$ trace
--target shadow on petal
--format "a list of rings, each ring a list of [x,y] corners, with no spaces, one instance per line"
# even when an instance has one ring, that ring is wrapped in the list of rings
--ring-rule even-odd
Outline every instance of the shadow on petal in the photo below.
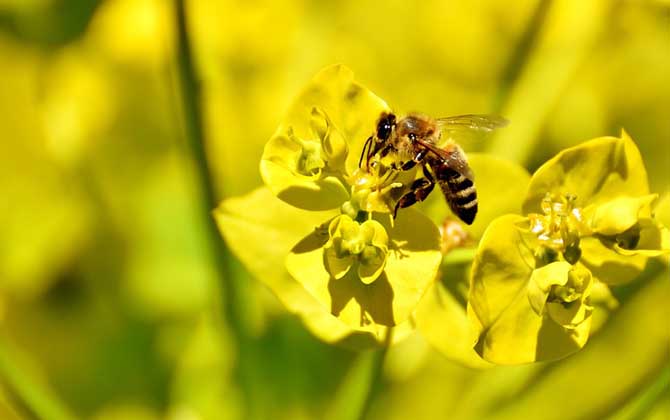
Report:
[[[324,229],[323,233],[321,233],[317,230],[306,236],[291,249],[291,252],[298,254],[307,253],[322,248],[327,242],[329,238],[327,233]],[[326,225],[329,223],[327,221]]]
[[[438,229],[430,219],[422,214],[413,209],[406,209],[403,211],[399,212],[392,228],[386,220],[382,223],[386,229],[388,235],[397,246],[406,252],[412,252],[431,251],[438,250],[440,246],[440,235]]]
[[[546,315],[543,320],[537,336],[537,343],[535,361],[544,361],[561,359],[581,349],[586,343],[590,329],[591,319],[589,318],[573,329],[566,328],[559,325]]]
[[[593,276],[604,283],[612,285],[622,284],[631,281],[643,271],[646,265],[647,257],[640,255],[621,255],[612,248],[613,244],[602,238],[594,237],[592,238],[586,238],[581,241],[582,255],[580,262],[591,271]]]
[[[356,270],[351,270],[347,275],[340,279],[331,278],[328,284],[328,290],[331,296],[331,313],[338,317],[353,298],[360,310],[360,326],[365,326],[372,323],[387,326],[393,326],[396,324],[393,316],[393,305],[394,293],[384,271],[373,283],[365,285],[356,274]]]
[[[296,207],[307,210],[316,211],[321,211],[333,209],[338,207],[349,198],[349,192],[337,177],[329,176],[315,181],[295,181],[293,185],[269,185],[277,197],[283,201]]]

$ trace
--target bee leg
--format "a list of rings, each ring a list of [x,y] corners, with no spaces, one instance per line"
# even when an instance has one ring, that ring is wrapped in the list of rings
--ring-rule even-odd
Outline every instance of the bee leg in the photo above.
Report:
[[[394,146],[390,144],[386,144],[382,146],[381,147],[379,143],[374,144],[374,149],[370,149],[367,157],[366,168],[370,167],[369,166],[369,162],[372,157],[378,153],[379,153],[380,157],[380,158],[384,158],[389,153],[394,150]]]
[[[400,165],[393,163],[392,166],[393,169],[403,171],[407,171],[413,168],[414,166],[422,161],[426,155],[429,149],[421,149],[412,159],[405,162]]]
[[[384,148],[380,150],[380,158],[384,158],[387,155],[392,151],[395,150],[392,144],[387,144]]]
[[[424,172],[425,178],[420,178],[414,181],[410,187],[410,191],[403,195],[396,204],[394,211],[394,218],[396,217],[398,209],[405,208],[422,201],[428,196],[435,186],[435,181],[428,171],[424,168]]]
[[[363,148],[361,155],[359,159],[358,167],[361,168],[363,159],[365,155],[367,160],[366,163],[370,161],[369,160],[370,156],[369,155],[371,146],[373,139],[371,135],[366,141]]]

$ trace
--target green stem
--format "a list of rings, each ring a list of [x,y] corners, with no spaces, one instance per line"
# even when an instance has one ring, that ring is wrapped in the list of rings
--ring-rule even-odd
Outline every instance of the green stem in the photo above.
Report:
[[[629,418],[633,420],[641,420],[646,419],[657,403],[668,397],[670,393],[670,366],[667,366],[656,379],[644,392],[634,409],[633,409]]]
[[[497,107],[502,115],[511,121],[510,126],[496,132],[487,148],[487,152],[502,158],[525,164],[532,158],[543,129],[557,103],[584,61],[588,58],[604,26],[607,22],[608,12],[613,6],[612,1],[596,0],[577,4],[569,2],[554,2],[547,0],[541,0],[528,30],[522,38],[518,58],[513,56],[504,76],[502,89],[499,93]],[[574,44],[574,48],[564,49],[567,44]]]
[[[27,356],[7,340],[5,336],[0,336],[0,379],[14,399],[36,418],[44,420],[71,420],[75,418],[65,406],[46,385],[36,380],[29,368],[31,364]]]
[[[212,181],[213,173],[206,155],[201,89],[193,60],[192,45],[189,38],[188,25],[185,7],[185,0],[176,0],[177,46],[176,50],[181,103],[186,135],[191,155],[195,163],[195,174],[202,198],[201,216],[206,226],[207,238],[211,251],[212,264],[215,268],[221,281],[223,314],[226,320],[236,347],[238,380],[245,400],[247,418],[251,418],[254,407],[251,394],[257,374],[254,361],[256,349],[250,331],[245,304],[248,290],[243,278],[244,270],[233,256],[219,232],[211,212],[216,208],[221,197],[217,197]]]
[[[446,254],[443,260],[443,265],[461,265],[469,263],[473,261],[476,255],[477,249],[475,248],[457,248],[452,250]]]
[[[373,400],[381,383],[383,365],[392,339],[392,328],[387,331],[384,347],[380,349],[361,352],[355,360],[343,379],[325,416],[326,420],[361,420],[367,417]]]
[[[520,37],[507,62],[502,74],[498,91],[494,99],[494,104],[493,108],[495,113],[500,113],[504,104],[507,100],[511,89],[519,77],[528,59],[541,29],[545,22],[551,0],[540,0],[537,5],[529,21]]]

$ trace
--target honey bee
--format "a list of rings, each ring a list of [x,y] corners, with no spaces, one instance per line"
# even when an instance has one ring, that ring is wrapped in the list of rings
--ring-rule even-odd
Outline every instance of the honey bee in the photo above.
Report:
[[[468,164],[466,156],[462,149],[450,136],[443,145],[440,141],[444,132],[456,133],[466,131],[482,131],[487,132],[506,125],[508,121],[501,117],[489,115],[462,115],[436,119],[420,114],[411,114],[399,120],[393,113],[382,113],[377,123],[375,133],[366,140],[359,162],[359,167],[369,169],[371,159],[375,156],[381,159],[388,155],[393,156],[392,169],[398,171],[408,171],[420,163],[423,176],[413,181],[407,193],[400,197],[395,206],[394,219],[399,209],[408,207],[427,198],[437,182],[440,187],[452,212],[468,225],[473,223],[478,209],[477,194],[474,182],[474,176]]]

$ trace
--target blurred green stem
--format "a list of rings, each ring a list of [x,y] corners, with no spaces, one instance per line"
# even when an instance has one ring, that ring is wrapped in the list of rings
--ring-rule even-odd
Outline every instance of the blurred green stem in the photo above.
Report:
[[[495,113],[500,113],[504,104],[508,97],[512,87],[519,77],[527,61],[541,29],[545,22],[551,0],[539,0],[537,5],[530,18],[509,58],[503,71],[498,91],[494,99],[494,104],[493,108]]]
[[[46,420],[71,420],[75,418],[57,397],[50,391],[46,385],[36,380],[35,376],[29,368],[31,363],[25,355],[2,335],[0,335],[0,379],[10,395],[14,398],[35,418]]]
[[[392,329],[388,328],[387,332],[384,347],[380,349],[361,352],[351,365],[338,389],[325,417],[326,420],[361,420],[367,417],[372,402],[381,382],[383,366],[392,337]]]
[[[532,157],[546,122],[551,119],[553,110],[570,81],[578,71],[582,63],[589,58],[593,48],[602,30],[608,22],[608,12],[615,4],[606,0],[595,0],[587,2],[579,2],[539,0],[537,8],[530,22],[529,28],[521,38],[518,55],[513,55],[503,76],[503,86],[497,100],[500,114],[512,121],[509,126],[495,134],[487,150],[491,154],[523,164],[527,163]]]
[[[654,407],[657,404],[664,398],[668,398],[670,391],[670,366],[666,366],[657,378],[644,393],[632,414],[630,418],[634,420],[642,420],[647,418]]]
[[[460,265],[469,263],[473,261],[476,254],[477,248],[458,248],[451,251],[446,254],[443,260],[443,265]]]
[[[662,400],[670,395],[670,365],[668,365],[651,381],[648,386],[641,391],[639,395],[634,398],[613,416],[608,420],[643,420],[649,418],[649,415]]]
[[[246,291],[244,280],[240,275],[243,271],[220,235],[211,212],[216,208],[218,202],[212,181],[212,172],[206,153],[201,90],[193,59],[192,46],[188,33],[188,25],[185,7],[185,0],[176,0],[177,46],[176,50],[181,103],[186,136],[191,154],[195,164],[195,174],[202,198],[201,215],[207,228],[208,241],[211,249],[212,264],[216,269],[221,280],[223,313],[236,347],[236,351],[239,383],[245,400],[246,409],[245,418],[253,418],[254,399],[251,395],[257,376],[255,358],[256,352],[245,311]]]

